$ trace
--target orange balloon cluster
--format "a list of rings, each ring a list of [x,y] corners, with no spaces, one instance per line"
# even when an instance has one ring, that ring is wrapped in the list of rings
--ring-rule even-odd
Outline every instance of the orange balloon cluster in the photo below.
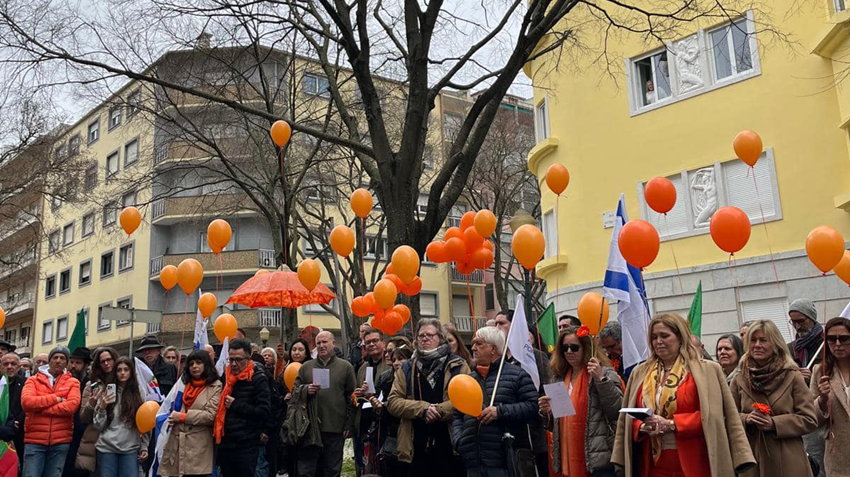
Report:
[[[159,411],[160,405],[153,401],[147,401],[140,406],[136,414],[136,422],[137,428],[140,433],[144,434],[153,430],[156,424],[156,415]]]
[[[318,263],[312,259],[305,259],[297,266],[297,274],[299,281],[308,291],[312,291],[316,287],[320,280],[321,276],[321,272]]]
[[[350,203],[352,210],[359,218],[364,219],[367,217],[372,210],[373,206],[373,199],[371,194],[367,189],[359,188],[353,192],[350,199]]]
[[[738,253],[747,243],[751,233],[751,227],[749,218],[743,211],[736,207],[728,206],[720,209],[715,212],[710,221],[710,235],[719,248],[731,254]]]
[[[660,247],[660,239],[656,230],[649,222],[642,220],[632,220],[625,224],[618,237],[618,247],[625,260],[634,267],[639,268],[644,268],[650,265],[654,261],[658,254]]]
[[[806,241],[806,251],[808,256],[814,265],[824,274],[825,274],[840,264],[845,255],[844,240],[841,234],[832,227],[823,225],[815,228],[808,235]]]
[[[400,290],[410,297],[418,293],[421,289],[421,280],[418,276],[408,285],[403,284],[397,275],[387,273],[375,286],[373,291],[361,297],[355,297],[351,303],[351,309],[355,316],[364,318],[370,315],[375,315],[370,324],[374,328],[380,330],[386,334],[391,335],[396,335],[410,319],[411,313],[406,305],[394,303]]]
[[[546,176],[545,178],[547,185],[551,191],[557,195],[560,195],[568,186],[570,179],[569,173],[566,167],[560,164],[552,164],[547,170]]]
[[[203,279],[203,268],[197,260],[190,258],[183,260],[178,266],[176,270],[177,283],[184,292],[185,294],[190,295],[199,287]]]
[[[466,415],[477,417],[481,414],[483,405],[483,392],[481,387],[476,380],[469,375],[460,374],[450,380],[448,388],[448,396],[454,408]]]
[[[219,254],[228,244],[232,236],[232,229],[228,222],[222,219],[215,219],[208,225],[207,234],[207,241],[210,248],[214,254]]]
[[[212,293],[207,292],[201,295],[198,302],[198,309],[201,314],[204,318],[209,318],[217,306],[217,300],[216,296]]]
[[[450,227],[446,232],[443,241],[433,241],[426,247],[426,254],[429,260],[435,263],[455,262],[456,270],[467,276],[477,269],[483,270],[489,268],[492,264],[494,259],[493,244],[488,239],[497,227],[497,221],[495,216],[490,210],[482,210],[477,212],[468,211],[461,218],[460,227]]]
[[[753,168],[758,160],[763,150],[763,144],[762,140],[758,134],[752,131],[744,130],[737,134],[733,141],[733,148],[738,158]]]
[[[225,313],[218,316],[215,321],[213,327],[215,336],[220,340],[218,341],[223,342],[225,338],[229,338],[231,341],[235,338],[238,326],[237,321],[233,315],[228,313]]]
[[[671,181],[662,177],[656,177],[647,183],[644,190],[645,199],[648,205],[656,212],[660,214],[667,214],[675,205],[677,197],[677,192],[675,187]]]
[[[278,120],[273,123],[270,129],[270,135],[274,143],[279,147],[285,146],[289,141],[291,137],[291,126],[286,121]]]
[[[340,256],[346,257],[350,255],[354,248],[355,244],[355,238],[354,234],[350,228],[343,225],[338,225],[332,230],[329,238],[332,249]]]
[[[119,221],[124,231],[130,236],[140,225],[142,218],[139,211],[136,207],[130,206],[125,208],[120,212]]]
[[[583,324],[587,325],[590,330],[590,334],[596,336],[608,321],[609,315],[609,307],[607,302],[600,294],[593,292],[587,292],[580,300],[578,305],[577,312],[579,318]]]
[[[166,265],[161,270],[159,279],[161,284],[167,291],[172,289],[178,282],[178,269],[173,265]]]

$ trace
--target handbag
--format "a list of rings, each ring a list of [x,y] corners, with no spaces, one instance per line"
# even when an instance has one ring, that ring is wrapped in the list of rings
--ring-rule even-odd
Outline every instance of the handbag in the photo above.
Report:
[[[537,477],[536,461],[532,450],[524,448],[516,449],[514,447],[515,437],[509,433],[505,433],[502,438],[503,445],[507,458],[508,475],[511,477]]]
[[[380,455],[387,457],[397,457],[397,436],[387,436],[380,450]]]

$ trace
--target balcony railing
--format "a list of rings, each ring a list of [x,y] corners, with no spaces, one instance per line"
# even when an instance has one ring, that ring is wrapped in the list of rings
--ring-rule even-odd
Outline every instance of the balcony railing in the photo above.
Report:
[[[484,279],[484,272],[481,270],[475,270],[469,275],[465,275],[458,270],[453,263],[451,266],[451,274],[453,282],[460,282],[465,283],[468,281],[471,283],[483,283]]]
[[[163,267],[163,256],[158,256],[151,259],[150,264],[150,275],[152,276],[156,275],[160,273]]]
[[[452,320],[458,332],[466,332],[473,333],[485,326],[487,319],[484,317],[479,317],[461,316],[455,315]]]
[[[165,199],[158,199],[152,203],[152,220],[158,219],[164,216],[166,212],[166,204]]]
[[[159,333],[161,330],[161,324],[159,323],[148,323],[146,326],[146,333]]]
[[[258,327],[280,328],[281,324],[282,314],[282,309],[257,309],[258,317]]]
[[[259,261],[258,266],[262,268],[274,268],[275,264],[275,254],[274,250],[259,249]]]
[[[16,313],[33,308],[35,303],[35,295],[31,292],[15,297],[14,299],[4,302],[0,302],[0,307],[4,310],[6,315],[10,317]]]
[[[252,201],[245,194],[221,193],[211,193],[202,195],[171,197],[157,199],[152,202],[152,220],[157,221],[161,219],[171,219],[162,221],[165,223],[175,223],[188,217],[199,219],[206,217],[234,214],[253,214],[257,212],[252,209]]]
[[[0,231],[0,242],[18,233],[23,229],[28,227],[37,221],[38,210],[32,213],[28,213],[20,212],[14,221],[11,220],[7,221],[6,226],[3,231]]]
[[[29,336],[24,338],[20,338],[12,341],[9,343],[13,345],[17,348],[16,352],[20,353],[22,348],[29,348],[30,344]]]
[[[150,276],[157,276],[166,265],[178,266],[181,261],[187,258],[194,258],[200,262],[206,274],[212,273],[219,269],[223,271],[244,270],[254,270],[258,268],[275,268],[274,251],[264,249],[254,250],[223,251],[217,256],[211,252],[206,252],[182,254],[171,254],[163,256],[157,256],[150,259]]]

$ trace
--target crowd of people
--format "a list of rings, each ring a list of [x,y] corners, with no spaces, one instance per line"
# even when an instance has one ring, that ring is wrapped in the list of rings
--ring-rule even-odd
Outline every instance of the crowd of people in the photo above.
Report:
[[[59,345],[26,367],[11,344],[0,341],[2,372],[0,410],[0,476],[50,477],[69,476],[115,477],[221,475],[226,477],[339,476],[342,471],[345,440],[352,438],[357,475],[387,476],[590,477],[626,476],[697,477],[742,475],[747,477],[850,476],[850,467],[842,451],[850,444],[850,319],[834,318],[820,325],[814,304],[800,299],[791,304],[789,318],[797,336],[787,345],[773,320],[746,322],[738,334],[722,335],[716,342],[716,362],[710,359],[682,316],[667,313],[653,317],[647,328],[648,360],[624,370],[622,332],[618,323],[608,322],[594,338],[576,317],[564,315],[558,321],[559,336],[551,354],[535,348],[536,381],[506,347],[513,322],[512,311],[500,312],[491,323],[475,332],[469,350],[457,330],[434,319],[419,319],[413,336],[388,336],[364,323],[346,355],[331,332],[308,326],[289,347],[262,348],[245,339],[242,329],[231,344],[222,374],[216,367],[216,350],[209,345],[183,356],[177,348],[163,346],[154,335],[144,337],[137,351],[142,363],[156,378],[163,397],[176,387],[183,392],[165,420],[170,433],[138,431],[136,413],[149,396],[139,382],[137,361],[109,347],[70,350]],[[484,395],[481,413],[475,417],[457,411],[447,395],[452,378],[469,374]],[[544,384],[564,383],[574,412],[554,417],[559,397],[545,395]],[[285,375],[296,376],[288,386]]]

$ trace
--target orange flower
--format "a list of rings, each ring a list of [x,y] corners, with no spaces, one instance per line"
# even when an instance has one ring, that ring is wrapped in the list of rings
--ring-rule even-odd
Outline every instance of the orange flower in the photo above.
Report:
[[[771,413],[771,409],[769,405],[762,403],[755,403],[751,405],[753,406],[752,407],[755,411],[760,412],[766,415],[770,415]]]
[[[576,336],[580,338],[589,336],[590,332],[589,328],[587,325],[583,325],[576,331]]]

